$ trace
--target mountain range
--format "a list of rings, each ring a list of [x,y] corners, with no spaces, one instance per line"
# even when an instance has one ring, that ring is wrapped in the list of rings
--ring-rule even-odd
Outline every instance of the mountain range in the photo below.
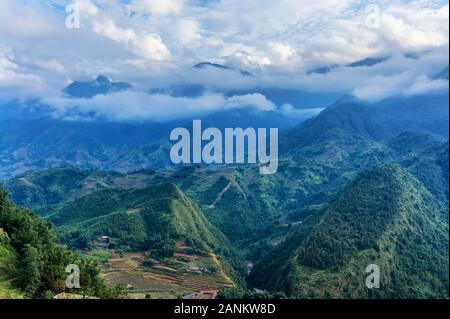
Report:
[[[95,80],[91,81],[74,81],[63,90],[64,93],[71,97],[76,98],[91,98],[96,95],[102,94],[106,94],[110,93],[129,89],[132,86],[128,83],[124,82],[114,82],[105,76],[98,76]]]
[[[279,166],[276,175],[260,175],[256,165],[203,166],[199,165],[177,167],[170,164],[168,135],[173,127],[184,126],[190,128],[189,119],[164,123],[146,122],[71,121],[52,117],[33,108],[4,113],[0,119],[0,172],[13,204],[3,194],[0,229],[10,237],[0,242],[0,270],[8,275],[0,276],[0,293],[11,295],[42,295],[47,288],[54,292],[57,278],[45,278],[46,266],[33,262],[35,273],[46,279],[30,287],[16,282],[17,273],[4,265],[30,262],[37,250],[52,259],[55,253],[56,241],[84,255],[101,236],[110,238],[112,247],[121,252],[146,252],[154,258],[171,258],[180,245],[188,245],[200,256],[218,256],[217,262],[237,286],[221,292],[221,296],[236,296],[237,289],[243,289],[253,296],[255,289],[294,298],[448,298],[448,203],[449,191],[448,150],[448,93],[409,96],[397,95],[375,103],[364,102],[352,97],[322,96],[309,95],[311,101],[325,106],[319,114],[303,121],[272,111],[236,110],[209,114],[202,119],[204,125],[218,127],[278,127],[281,131]],[[129,89],[127,85],[100,77],[92,82],[75,82],[64,91],[74,99]],[[371,264],[379,265],[381,272],[381,289],[370,290],[364,285],[365,268]],[[303,99],[303,92],[266,89],[266,94],[281,103]],[[16,218],[29,220],[34,226],[23,229],[25,242],[14,244]],[[32,243],[36,228],[55,225],[45,230],[49,241],[34,247]],[[197,68],[217,68],[231,73],[237,70],[212,64],[199,64]],[[95,295],[114,294],[97,281]],[[78,89],[89,95],[79,95]]]
[[[172,251],[174,242],[181,240],[188,242],[201,251],[213,251],[224,256],[224,265],[244,287],[263,289],[273,292],[281,291],[288,296],[298,298],[443,298],[448,295],[448,95],[396,97],[374,104],[367,104],[354,99],[344,98],[329,106],[318,115],[286,131],[280,141],[281,155],[277,175],[259,176],[257,166],[204,167],[200,166],[118,172],[64,168],[31,171],[6,181],[14,203],[30,208],[56,225],[60,240],[71,247],[81,249],[92,239],[104,233],[113,237],[120,250],[156,249],[156,254]],[[379,290],[369,290],[364,286],[365,266],[375,263],[381,267],[383,288]],[[248,278],[242,268],[243,260],[250,260],[254,265]],[[153,230],[155,220],[163,223]],[[145,246],[147,240],[153,240],[149,247]]]
[[[439,298],[448,295],[448,207],[437,200],[408,172],[396,165],[383,165],[361,174],[336,195],[322,210],[301,225],[281,244],[258,263],[251,275],[250,281],[259,288],[282,290],[297,298]],[[380,268],[382,285],[380,289],[369,290],[365,287],[363,268],[374,263]]]

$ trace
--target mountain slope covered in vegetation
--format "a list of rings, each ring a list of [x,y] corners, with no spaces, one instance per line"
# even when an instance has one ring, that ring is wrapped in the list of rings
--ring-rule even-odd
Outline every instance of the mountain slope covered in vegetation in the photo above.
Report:
[[[80,282],[81,286],[77,293],[94,297],[112,298],[120,296],[120,289],[108,288],[100,277],[98,267],[95,262],[69,251],[57,243],[55,234],[51,225],[24,209],[15,206],[8,200],[6,191],[0,188],[0,297],[17,298],[24,297],[38,297],[42,298],[51,297],[58,293],[66,291],[65,279],[69,275],[64,271],[69,264],[76,264],[80,270]]]
[[[62,230],[68,231],[68,235],[82,235],[92,240],[101,235],[106,235],[116,239],[118,246],[129,246],[134,250],[146,250],[159,248],[170,251],[170,247],[175,246],[176,241],[181,240],[194,247],[205,252],[212,249],[223,250],[231,248],[223,234],[210,224],[191,200],[174,184],[160,184],[140,189],[110,189],[98,191],[78,199],[62,207],[49,217],[49,220]]]
[[[256,287],[273,290],[282,290],[294,297],[307,298],[448,298],[448,208],[438,200],[415,178],[405,170],[396,165],[384,165],[361,174],[335,197],[320,214],[307,221],[289,238],[277,247],[264,259],[257,264],[251,276],[251,281]],[[381,272],[381,288],[370,290],[365,287],[365,267],[371,264],[377,264]],[[274,273],[272,269],[282,268]]]
[[[7,182],[14,201],[22,206],[34,208],[40,214],[57,225],[62,240],[72,248],[85,249],[101,235],[111,236],[114,247],[126,250],[149,250],[156,256],[170,255],[177,241],[185,241],[199,250],[216,252],[227,260],[235,260],[234,250],[244,259],[257,264],[250,280],[256,287],[276,291],[282,290],[293,297],[404,297],[445,296],[445,290],[437,281],[446,282],[441,256],[447,256],[435,238],[445,239],[443,230],[448,230],[448,224],[435,218],[437,213],[448,214],[448,143],[441,133],[445,125],[431,123],[442,114],[442,101],[436,96],[437,105],[431,108],[431,115],[406,125],[402,120],[393,124],[392,115],[385,115],[400,98],[374,105],[345,100],[331,106],[317,116],[301,124],[282,137],[279,167],[276,174],[263,176],[252,165],[219,167],[188,166],[177,169],[143,170],[125,173],[89,171],[72,168],[60,168],[26,173]],[[359,257],[366,263],[371,258],[383,263],[390,272],[384,274],[385,290],[366,292],[363,281],[355,283],[355,275],[365,278],[359,267],[368,266],[354,260]],[[416,255],[425,262],[437,257],[434,271],[417,275],[405,265],[414,263],[411,258]],[[405,278],[404,269],[412,273],[411,278],[424,284],[423,288],[404,291],[397,289]],[[348,205],[355,213],[360,212],[362,217],[342,213],[342,219],[335,220],[330,212],[335,204]],[[424,225],[424,252],[435,251],[425,256],[417,254],[411,240],[418,246],[422,242],[412,220]],[[417,98],[410,98],[413,114],[425,114],[427,107]],[[322,240],[331,236],[336,239],[345,238],[334,246],[319,247]],[[363,187],[352,193],[347,190],[360,181],[371,193],[365,195]],[[397,256],[388,258],[393,251],[381,250],[381,241],[385,247],[393,246]],[[380,219],[377,225],[369,222],[371,214]],[[319,289],[321,279],[332,284]],[[345,229],[343,234],[335,229],[341,223]],[[158,221],[154,229],[149,221]],[[309,277],[298,277],[299,271]],[[391,269],[402,267],[398,272]],[[408,192],[415,195],[409,199]]]

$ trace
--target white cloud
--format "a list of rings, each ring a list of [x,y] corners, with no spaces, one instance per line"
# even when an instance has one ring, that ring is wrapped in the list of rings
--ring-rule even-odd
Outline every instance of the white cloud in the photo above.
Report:
[[[414,95],[427,93],[440,92],[447,91],[449,87],[449,81],[442,79],[434,80],[430,80],[427,76],[423,75],[417,78],[411,86],[407,88],[404,92],[405,95]]]
[[[98,7],[89,0],[74,0],[70,2],[74,4],[79,8],[81,16],[82,15],[97,15],[99,12],[100,11]]]
[[[54,32],[53,24],[57,16],[54,12],[49,12],[45,15],[37,9],[32,4],[23,3],[10,0],[4,0],[0,2],[0,40],[2,35],[5,36],[9,36],[13,34],[16,39],[27,39],[46,36],[52,36]]]
[[[200,27],[197,21],[192,19],[181,19],[176,25],[176,30],[175,34],[177,35],[178,42],[179,40],[181,44],[186,45],[195,41],[200,40],[202,39]]]
[[[284,104],[279,109],[280,113],[288,117],[300,119],[309,118],[318,114],[322,111],[323,111],[323,108],[318,108],[298,109],[294,108],[291,104]]]
[[[94,31],[112,40],[124,45],[134,53],[139,56],[146,59],[158,61],[166,60],[170,58],[170,52],[158,34],[154,33],[145,33],[139,36],[133,28],[124,28],[117,26],[113,19],[109,17],[99,15],[96,10],[91,9],[90,11],[94,17],[92,20]]]
[[[406,83],[404,82],[408,81],[408,74],[398,74],[400,75],[388,76],[375,76],[367,80],[365,84],[355,89],[353,92],[355,96],[363,100],[380,100],[384,98],[395,94],[401,92],[405,89]]]
[[[417,8],[402,5],[400,6],[394,6],[381,15],[379,36],[396,45],[406,50],[425,50],[437,46],[448,44],[449,40],[449,6],[447,5],[437,9],[429,9],[423,8],[420,10]]]
[[[163,121],[186,118],[199,115],[204,115],[212,112],[219,111],[243,108],[248,108],[266,111],[275,111],[276,107],[273,103],[260,94],[237,96],[227,98],[220,94],[206,94],[197,98],[176,97],[160,94],[147,94],[142,92],[126,91],[113,93],[108,95],[98,95],[90,99],[69,99],[61,97],[44,99],[43,102],[55,108],[53,116],[69,119],[86,119],[94,114],[94,117],[114,121],[143,121],[148,120],[159,121]]]
[[[74,0],[80,6],[81,29],[71,30],[65,27],[65,0],[31,1],[1,0],[0,5],[0,52],[13,52],[8,60],[18,67],[14,74],[4,67],[2,77],[10,79],[0,82],[1,90],[7,91],[13,78],[28,76],[29,81],[15,81],[14,90],[19,90],[19,86],[47,86],[42,91],[60,90],[68,80],[102,73],[113,74],[115,78],[129,81],[145,89],[176,84],[201,84],[209,88],[228,89],[271,86],[300,89],[310,91],[353,92],[359,96],[371,99],[415,89],[414,80],[424,89],[434,90],[436,83],[424,84],[418,80],[422,75],[431,78],[448,64],[448,3],[441,1],[377,1],[380,12],[378,29],[366,25],[367,15],[365,7],[373,1],[347,0],[285,0],[281,1],[263,0],[230,0],[205,2],[194,0],[160,0],[130,1]],[[255,75],[254,79],[229,72],[191,70],[192,65],[202,61],[210,61],[226,64],[237,69],[247,69]],[[341,66],[371,56],[394,56],[394,60],[369,68],[350,69]],[[340,63],[339,68],[328,74],[306,75],[309,69]],[[418,53],[421,58],[415,61],[396,58],[407,53]]]
[[[347,73],[349,77],[354,77],[353,81],[348,82],[349,86],[355,88],[352,90],[354,95],[361,99],[372,100],[379,100],[397,94],[415,94],[432,93],[449,85],[447,80],[433,81],[429,80],[449,66],[447,61],[449,52],[448,46],[443,47],[423,54],[419,58],[413,59],[400,55],[396,56],[385,62],[377,65],[371,68],[359,68],[356,71],[351,68],[351,73]]]
[[[153,15],[160,16],[177,15],[181,14],[184,6],[184,0],[133,0],[131,3],[131,7],[132,9],[142,13],[149,13]]]
[[[43,86],[42,79],[38,76],[28,73],[23,69],[12,61],[8,56],[2,56],[0,51],[0,103],[9,101],[15,99],[25,99],[33,95],[43,93]]]
[[[280,59],[282,63],[288,63],[290,59],[296,55],[295,51],[290,45],[278,43],[269,43],[269,47],[272,53],[274,54]]]
[[[226,57],[227,62],[238,67],[250,69],[261,69],[267,66],[271,65],[271,61],[269,57],[265,56],[261,53],[251,48],[246,49],[250,51],[235,51],[230,55]]]
[[[269,100],[268,101],[264,95],[258,93],[250,94],[234,96],[227,99],[227,107],[231,108],[236,107],[249,106],[253,106],[260,110],[267,111],[273,111],[277,109],[276,105]]]

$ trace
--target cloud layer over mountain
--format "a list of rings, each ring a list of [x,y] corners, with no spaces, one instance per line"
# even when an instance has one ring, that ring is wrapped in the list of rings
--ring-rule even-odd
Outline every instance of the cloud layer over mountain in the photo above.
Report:
[[[13,99],[42,98],[45,102],[52,101],[57,113],[75,101],[64,101],[61,91],[70,81],[104,74],[133,85],[134,91],[114,93],[114,97],[96,97],[88,101],[78,101],[78,108],[94,110],[107,118],[131,118],[138,113],[144,115],[153,110],[152,116],[167,118],[179,114],[175,104],[183,105],[192,114],[221,107],[226,108],[251,105],[256,108],[280,108],[263,96],[245,94],[234,101],[221,95],[217,91],[276,87],[318,92],[340,92],[368,100],[378,100],[396,94],[418,94],[447,90],[448,81],[434,77],[448,66],[449,45],[449,9],[447,1],[387,1],[325,0],[321,1],[299,0],[270,1],[266,0],[164,0],[127,0],[21,1],[5,0],[0,2],[0,103]],[[162,94],[148,95],[148,90],[166,88],[181,85],[201,85],[209,92],[198,98],[177,98]],[[192,69],[193,64],[205,61],[226,65],[236,70],[246,70],[255,76],[251,78],[241,73],[215,69]],[[79,9],[80,28],[66,28],[67,14],[66,7],[71,2]],[[351,63],[368,57],[388,57],[374,66],[348,67]],[[330,68],[331,72],[313,73],[309,71],[322,67]],[[119,101],[128,106],[119,106]]]
[[[245,108],[254,109],[262,111],[277,111],[277,106],[260,94],[239,95],[226,98],[222,95],[218,94],[206,94],[197,98],[179,97],[174,97],[162,94],[148,94],[140,92],[124,91],[112,93],[107,95],[98,95],[90,99],[49,98],[43,101],[48,104],[55,107],[54,116],[76,119],[83,118],[92,115],[96,118],[118,121],[126,120],[127,121],[144,120],[163,121],[175,119],[180,119],[199,115],[203,115],[218,111],[230,110],[240,108]]]

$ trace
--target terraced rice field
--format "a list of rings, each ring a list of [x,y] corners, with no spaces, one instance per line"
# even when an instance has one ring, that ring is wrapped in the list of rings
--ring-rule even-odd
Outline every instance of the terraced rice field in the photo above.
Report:
[[[107,283],[114,285],[117,284],[126,284],[128,289],[128,294],[130,298],[143,298],[147,295],[155,299],[162,298],[166,299],[177,298],[193,293],[198,293],[202,291],[209,290],[217,291],[224,287],[232,287],[233,283],[223,272],[217,258],[213,255],[199,256],[189,252],[189,247],[183,246],[179,246],[175,255],[164,263],[158,264],[151,267],[144,267],[142,263],[145,257],[143,253],[126,253],[120,256],[112,252],[107,264],[103,268],[103,275]],[[208,265],[210,270],[203,273],[195,273],[188,271],[188,267],[199,265]]]

